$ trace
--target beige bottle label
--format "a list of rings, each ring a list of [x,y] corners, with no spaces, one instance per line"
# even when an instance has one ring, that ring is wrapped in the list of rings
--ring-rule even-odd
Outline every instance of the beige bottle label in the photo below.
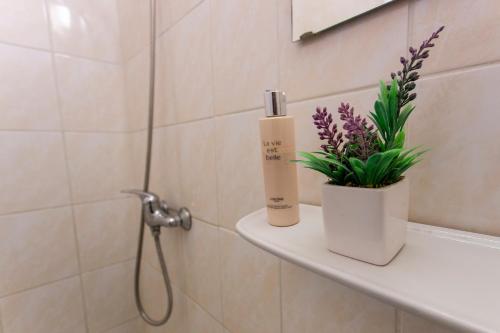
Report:
[[[287,174],[287,170],[291,157],[290,151],[283,146],[283,141],[278,139],[276,140],[266,140],[262,142],[263,148],[263,158],[268,165],[264,166],[267,171],[272,173],[278,170],[282,173]],[[280,193],[279,188],[269,189],[270,195],[267,199],[267,207],[273,209],[290,209],[294,206],[287,200],[292,198],[285,198],[284,193]]]
[[[266,195],[266,205],[268,209],[268,213],[269,223],[276,226],[288,226],[298,223],[298,204],[297,173],[296,166],[292,161],[295,157],[295,151],[293,118],[289,117],[271,118],[261,119],[262,158]]]

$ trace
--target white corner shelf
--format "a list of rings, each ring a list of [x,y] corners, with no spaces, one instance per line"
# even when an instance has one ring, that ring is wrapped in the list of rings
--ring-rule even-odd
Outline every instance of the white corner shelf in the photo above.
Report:
[[[241,219],[236,226],[238,233],[245,239],[257,246],[277,256],[331,279],[366,293],[374,297],[408,311],[468,332],[500,332],[500,237],[495,237],[414,223],[409,223],[406,244],[393,261],[386,266],[376,266],[335,254],[327,250],[324,240],[321,207],[301,205],[301,223],[291,227],[273,227],[268,224],[265,209],[257,211]]]

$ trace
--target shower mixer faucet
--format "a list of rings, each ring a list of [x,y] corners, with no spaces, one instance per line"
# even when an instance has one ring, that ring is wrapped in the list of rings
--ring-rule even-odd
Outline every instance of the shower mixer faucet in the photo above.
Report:
[[[141,201],[143,214],[145,223],[149,226],[154,234],[159,233],[161,227],[181,227],[186,230],[190,230],[192,223],[191,215],[188,209],[184,207],[181,208],[177,211],[168,207],[165,201],[161,200],[157,194],[150,192],[145,192],[140,190],[133,189],[121,191],[123,193],[133,194],[138,196]]]

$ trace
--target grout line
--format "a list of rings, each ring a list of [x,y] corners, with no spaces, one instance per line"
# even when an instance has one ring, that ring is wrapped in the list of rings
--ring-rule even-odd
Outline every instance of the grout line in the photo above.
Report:
[[[200,308],[208,315],[214,320],[222,326],[224,327],[223,322],[215,317],[215,316],[208,311],[205,307],[198,303],[195,299],[185,292],[183,291],[178,287],[177,288],[178,290],[183,293],[184,297],[185,297],[196,305]]]
[[[69,279],[77,277],[81,275],[78,273],[74,274],[72,274],[64,276],[65,277],[60,277],[56,279],[38,284],[25,288],[21,289],[1,295],[0,299],[3,299],[9,297],[26,292],[36,289],[40,288],[53,284]]]
[[[122,58],[123,60],[122,65],[124,66],[136,58],[141,55],[141,53],[150,48],[150,42],[145,43],[147,44],[141,46],[141,48],[136,51],[130,55],[129,54],[126,58],[122,51]],[[162,32],[156,37],[157,41],[163,36],[164,32]]]
[[[116,62],[95,58],[70,53],[58,52],[55,51],[52,44],[52,35],[50,31],[50,22],[49,25],[49,30],[50,48],[48,49],[20,44],[3,40],[0,40],[0,45],[3,45],[13,47],[21,48],[33,51],[36,51],[48,53],[52,53],[55,55],[68,57],[96,62],[108,64],[112,65],[121,66],[121,62]]]
[[[486,61],[481,63],[473,64],[456,68],[447,69],[424,74],[420,77],[422,81],[426,80],[433,79],[450,76],[465,73],[471,72],[477,70],[481,70],[488,69],[491,67],[495,67],[500,65],[500,59],[496,59],[498,60]]]
[[[38,284],[1,295],[0,299],[3,299],[9,297],[26,292],[53,284],[66,280],[78,277],[81,280],[82,275],[95,272],[99,270],[105,269],[122,264],[136,260],[132,258],[133,259],[128,259],[118,262],[110,264],[106,266],[95,269],[81,273],[72,274],[49,281]],[[87,303],[83,303],[84,305]],[[83,289],[82,292],[83,294]]]
[[[155,266],[155,265],[148,260],[144,260],[143,263],[149,266],[149,268],[154,270],[156,272],[162,274],[162,273],[161,269],[160,269],[156,267]],[[178,285],[178,289],[181,290],[181,289]],[[174,284],[172,280],[171,282],[173,284]],[[170,273],[169,274],[170,276]]]
[[[141,318],[139,316],[135,316],[137,317],[130,318],[125,321],[118,324],[110,328],[106,329],[103,333],[111,332],[110,331],[115,329],[121,326],[126,324],[131,323],[136,320]]]
[[[211,116],[206,116],[190,120],[183,121],[179,121],[174,124],[170,124],[166,125],[166,127],[178,125],[188,124],[198,122],[209,120],[215,119],[213,115],[209,115]]]
[[[115,266],[127,263],[131,261],[135,261],[135,255],[132,257],[131,257],[121,260],[102,266],[97,267],[89,270],[82,271],[81,275],[83,276],[84,275],[89,273],[93,273],[97,271],[109,268]]]
[[[8,41],[2,40],[0,40],[0,45],[2,45],[21,48],[28,49],[34,51],[38,51],[42,52],[51,53],[51,50],[49,45],[49,49],[44,48],[42,47],[38,47],[26,45]]]
[[[212,125],[213,127],[213,152],[215,160],[215,203],[217,220],[215,225],[217,242],[216,246],[217,250],[216,258],[218,266],[218,275],[219,293],[221,320],[220,324],[223,326],[225,315],[224,317],[223,286],[222,248],[220,239],[221,235],[219,229],[222,218],[222,213],[220,195],[220,188],[219,183],[220,179],[218,170],[221,162],[217,155],[218,137],[219,137],[217,128],[218,126],[216,111],[215,78],[214,56],[214,44],[212,38],[214,29],[213,14],[213,1],[205,0],[208,1],[209,12],[208,16],[209,24],[209,35],[211,39],[209,44],[210,70],[211,90],[212,98],[211,98],[213,121]],[[202,223],[206,221],[200,220]]]
[[[38,208],[28,209],[24,210],[14,211],[3,213],[0,214],[0,218],[3,217],[14,215],[43,211],[48,210],[62,208],[70,208],[72,204],[70,203],[67,204],[50,206]]]
[[[172,20],[172,23],[169,28],[165,30],[165,31],[169,30],[184,20],[184,18],[188,16],[204,3],[205,1],[209,1],[207,0],[198,0],[198,3],[196,4],[180,17],[176,20]]]
[[[44,0],[48,25],[48,34],[52,52],[51,53],[51,60],[54,79],[57,95],[56,96],[61,128],[64,128],[64,119],[62,109],[61,92],[57,67],[56,63],[54,42],[52,32],[51,19],[48,0]],[[85,328],[88,333],[89,329],[87,309],[87,304],[82,276],[82,266],[80,252],[80,245],[78,239],[75,213],[73,204],[70,207],[71,211],[73,235],[74,244],[79,275],[78,276],[80,287],[81,297],[83,308],[82,307]],[[71,176],[68,159],[68,146],[66,140],[66,134],[61,130],[63,149],[63,154],[65,166],[67,185],[69,190],[70,202],[73,203],[74,196],[74,190],[72,186]]]
[[[342,95],[354,93],[367,91],[378,87],[380,85],[377,83],[375,84],[370,84],[350,89],[342,90],[337,91],[332,93],[322,94],[318,95],[310,96],[303,98],[294,99],[290,99],[288,104],[292,104],[311,101],[318,99],[329,98],[336,97]]]
[[[191,8],[179,18],[177,20],[170,22],[169,26],[163,30],[159,29],[157,29],[157,35],[154,37],[158,40],[175,27],[181,22],[196,9],[205,1],[209,1],[207,0],[201,0]],[[127,57],[126,58],[122,56],[122,62],[124,65],[127,61],[128,62],[139,55],[144,49],[144,48],[148,48],[150,43],[148,41],[147,45],[142,45],[143,48],[133,53]]]
[[[64,129],[60,131],[66,134],[90,134],[109,135],[126,135],[131,134],[131,131],[126,130],[122,131],[105,131],[91,130],[87,131],[77,130],[70,130],[66,129],[65,131]]]
[[[126,58],[124,56],[123,59],[124,59],[123,64],[124,67],[129,63],[135,60],[144,52],[146,52],[146,50],[150,48],[150,42],[146,43],[148,44],[142,46],[139,50],[134,53]],[[163,34],[162,32],[161,34],[157,36],[158,41],[157,41],[158,43],[160,38]]]
[[[154,130],[164,129],[178,126],[179,125],[183,125],[190,124],[203,121],[216,120],[222,118],[229,117],[241,114],[251,113],[252,112],[261,111],[264,107],[255,108],[245,109],[239,111],[222,114],[215,115],[194,119],[172,123],[164,125],[159,125],[154,127]],[[129,131],[128,133],[138,133],[146,131],[148,129],[138,129]]]
[[[62,208],[69,208],[72,206],[80,206],[92,204],[102,203],[115,201],[129,199],[133,196],[128,196],[109,198],[92,200],[88,201],[84,201],[64,204],[51,206],[46,206],[37,208],[14,211],[3,213],[0,214],[0,218],[3,217],[13,215],[43,211],[48,210]]]
[[[220,225],[212,223],[206,220],[193,215],[192,217],[193,219],[206,224],[209,226],[217,228],[221,226]]]
[[[214,115],[214,118],[220,118],[233,115],[248,113],[258,111],[263,111],[264,109],[264,105],[260,105],[256,107],[255,107],[240,109],[235,111],[219,114]]]
[[[122,61],[115,62],[113,61],[96,58],[85,56],[69,53],[62,52],[54,50],[53,51],[54,55],[57,56],[61,56],[65,57],[72,58],[94,62],[121,67],[124,65],[120,62]]]
[[[73,134],[71,133],[86,134],[129,134],[139,130],[85,130],[63,129],[62,128],[56,129],[26,129],[19,128],[21,129],[11,128],[0,128],[0,132],[30,132],[53,133],[68,133]]]
[[[115,62],[116,61],[107,60],[96,58],[75,54],[68,52],[63,52],[57,51],[54,49],[53,51],[54,55],[61,55],[69,57],[81,59],[96,62],[119,66],[122,66],[122,62],[119,60]]]

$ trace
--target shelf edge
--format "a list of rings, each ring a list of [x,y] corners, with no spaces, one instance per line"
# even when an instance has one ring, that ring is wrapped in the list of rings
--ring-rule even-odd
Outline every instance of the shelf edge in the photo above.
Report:
[[[278,257],[322,276],[364,293],[382,301],[395,306],[399,308],[443,324],[451,328],[467,332],[477,332],[494,333],[496,330],[482,326],[467,320],[453,316],[447,314],[434,307],[421,304],[400,296],[400,294],[378,288],[365,279],[361,279],[353,275],[328,266],[313,263],[299,255],[292,255],[285,252],[270,242],[260,240],[251,236],[252,233],[246,230],[244,224],[237,222],[236,227],[237,233],[247,241],[260,248]],[[483,246],[491,246],[500,249],[500,242],[497,237],[485,235],[481,235],[463,231],[409,222],[408,228],[418,232],[429,232],[435,234],[440,234],[436,237],[448,238],[461,241],[468,239],[467,243],[478,243]],[[262,214],[263,208],[244,217],[240,221],[245,220],[253,216]]]

